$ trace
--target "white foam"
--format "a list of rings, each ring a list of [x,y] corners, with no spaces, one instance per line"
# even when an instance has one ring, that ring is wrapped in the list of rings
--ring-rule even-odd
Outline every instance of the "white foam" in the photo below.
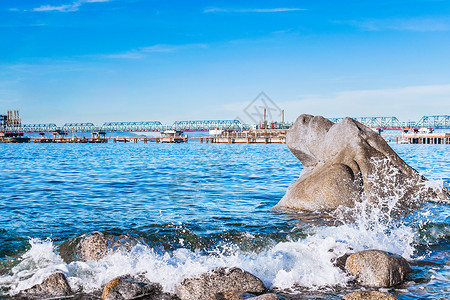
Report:
[[[116,252],[97,262],[75,262],[65,264],[55,250],[51,240],[39,241],[34,239],[30,241],[31,249],[22,256],[22,261],[11,270],[12,275],[1,277],[0,286],[8,286],[11,295],[42,281],[45,277],[58,270],[65,273],[73,290],[81,290],[91,292],[99,289],[114,277],[126,274],[137,274],[144,273],[149,280],[160,283],[167,292],[174,292],[176,285],[186,278],[193,277],[218,267],[239,267],[261,278],[269,288],[276,287],[282,289],[291,288],[296,285],[312,289],[322,288],[328,286],[345,285],[351,278],[340,269],[333,265],[333,261],[346,253],[371,248],[381,249],[409,257],[414,249],[410,245],[414,234],[410,229],[402,226],[394,228],[389,232],[365,229],[358,224],[335,226],[312,229],[308,238],[295,241],[281,242],[263,252],[257,253],[244,253],[238,249],[236,245],[226,244],[208,254],[181,249],[161,254],[146,246],[137,245],[129,252]]]
[[[176,286],[186,278],[193,277],[218,267],[239,267],[261,278],[269,288],[289,289],[297,285],[311,289],[345,285],[353,279],[333,264],[334,260],[345,254],[367,249],[379,249],[400,255],[408,259],[412,258],[415,250],[412,244],[416,235],[415,230],[392,217],[397,202],[404,194],[404,190],[392,191],[386,199],[380,199],[375,205],[367,200],[356,203],[353,209],[341,207],[335,211],[334,216],[337,221],[337,226],[319,227],[311,227],[308,237],[294,241],[280,242],[259,253],[250,253],[241,251],[236,244],[223,244],[214,251],[208,253],[194,252],[183,248],[161,254],[148,246],[137,245],[129,252],[116,252],[97,262],[83,262],[77,261],[66,265],[61,259],[50,240],[40,241],[30,239],[31,249],[22,256],[20,263],[11,270],[11,275],[0,277],[0,287],[7,287],[12,295],[41,281],[47,276],[56,270],[64,272],[74,290],[82,290],[88,293],[99,289],[114,277],[126,274],[144,274],[150,281],[160,283],[167,292],[174,292]],[[396,169],[389,176],[395,181]],[[251,240],[254,236],[244,233],[245,238]],[[440,184],[435,182],[430,182],[431,186]],[[373,182],[381,182],[376,177]],[[426,213],[422,217],[428,217]]]
[[[69,274],[67,266],[56,252],[52,241],[49,239],[42,241],[38,239],[30,239],[31,248],[21,257],[21,262],[12,268],[11,273],[14,275],[0,277],[0,287],[4,286],[9,288],[12,294],[14,294],[22,290],[26,289],[42,282],[48,275],[58,271],[62,272],[67,275]]]

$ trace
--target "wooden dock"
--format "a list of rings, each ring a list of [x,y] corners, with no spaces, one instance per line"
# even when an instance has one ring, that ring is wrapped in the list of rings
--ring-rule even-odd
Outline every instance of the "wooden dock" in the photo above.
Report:
[[[450,133],[438,133],[426,134],[422,134],[418,133],[420,134],[406,134],[399,136],[387,137],[386,139],[389,141],[394,141],[394,139],[397,144],[450,144]]]

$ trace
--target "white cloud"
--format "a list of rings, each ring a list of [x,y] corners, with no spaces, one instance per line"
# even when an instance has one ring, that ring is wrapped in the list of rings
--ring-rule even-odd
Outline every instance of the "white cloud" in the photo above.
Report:
[[[370,31],[382,31],[386,30],[401,31],[431,32],[436,31],[450,31],[450,18],[415,18],[413,19],[382,19],[372,20],[356,21],[352,21],[336,22],[338,23],[349,24],[358,27],[363,30]]]
[[[38,12],[48,12],[53,11],[64,12],[68,12],[77,11],[81,5],[81,3],[79,2],[75,2],[75,3],[64,5],[55,6],[49,5],[43,5],[39,7],[33,9],[33,11]]]
[[[304,11],[308,9],[298,8],[271,8],[265,9],[261,8],[241,9],[220,8],[209,8],[204,10],[204,13],[228,12],[231,13],[270,13],[283,12],[300,11]]]
[[[290,118],[295,119],[298,114],[305,113],[320,114],[329,117],[337,117],[352,116],[356,117],[369,116],[396,116],[402,120],[415,119],[419,118],[423,115],[432,115],[447,114],[450,110],[450,84],[440,85],[414,86],[385,89],[342,91],[329,96],[315,95],[302,97],[297,101],[281,102],[279,106],[286,109]]]
[[[39,7],[32,9],[32,11],[37,12],[69,12],[78,11],[82,5],[82,4],[87,3],[98,3],[109,2],[113,0],[79,0],[69,4],[59,5],[42,5]]]
[[[143,58],[152,53],[169,53],[187,49],[201,48],[205,48],[209,47],[205,44],[197,44],[175,45],[158,44],[151,46],[138,48],[123,53],[103,55],[102,57],[105,58],[129,59],[138,59]]]
[[[278,107],[285,110],[286,116],[286,120],[293,121],[301,114],[305,113],[307,114],[320,115],[327,117],[359,117],[382,116],[384,117],[395,116],[401,121],[413,120],[418,121],[423,115],[447,115],[450,111],[450,84],[445,84],[441,85],[412,86],[384,89],[375,89],[342,91],[329,94],[319,94],[298,96],[296,100],[284,100],[271,97]],[[243,109],[250,103],[249,102],[231,103],[223,108],[237,115],[243,115]]]

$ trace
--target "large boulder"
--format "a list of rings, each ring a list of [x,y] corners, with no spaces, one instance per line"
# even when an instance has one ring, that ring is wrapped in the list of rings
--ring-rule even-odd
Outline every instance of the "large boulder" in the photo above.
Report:
[[[105,233],[95,232],[90,234],[83,237],[79,242],[77,246],[78,252],[78,259],[82,261],[97,261],[105,257],[110,253],[117,251],[129,251],[136,245],[140,242],[135,238],[125,235],[116,235]]]
[[[34,299],[60,298],[71,296],[73,293],[69,284],[64,274],[60,272],[56,272],[45,279],[42,283],[34,285],[32,287],[22,291],[18,295],[19,298]]]
[[[348,272],[356,277],[356,278],[362,285],[373,287],[389,287],[394,286],[403,282],[411,271],[411,269],[408,263],[403,257],[379,250],[365,250],[353,254],[348,257],[345,266]]]
[[[433,187],[427,183],[426,179],[402,160],[378,133],[358,122],[348,117],[336,124],[321,116],[301,115],[287,132],[286,141],[288,148],[300,161],[304,167],[298,179],[290,185],[285,195],[275,207],[307,210],[328,209],[334,209],[340,206],[354,207],[355,202],[366,198],[373,202],[378,202],[382,199],[397,199],[398,203],[410,205],[431,199],[450,199],[450,194],[447,189]]]
[[[182,283],[177,286],[177,295],[183,300],[206,300],[218,293],[231,292],[246,293],[246,292],[258,295],[267,291],[267,288],[261,280],[255,276],[245,271],[238,268],[219,268],[206,273],[197,278],[191,278],[185,279]]]
[[[377,291],[358,291],[360,292],[355,292],[348,295],[344,296],[342,300],[397,300],[397,298],[391,294]]]

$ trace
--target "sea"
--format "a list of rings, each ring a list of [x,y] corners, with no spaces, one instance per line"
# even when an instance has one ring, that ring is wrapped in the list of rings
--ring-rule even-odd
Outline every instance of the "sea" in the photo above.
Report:
[[[413,266],[409,279],[402,285],[382,290],[402,299],[450,299],[450,204],[445,201],[430,201],[404,214],[393,216],[390,211],[369,209],[366,202],[350,211],[320,212],[282,211],[272,209],[283,196],[289,184],[298,178],[303,166],[284,145],[222,144],[159,144],[153,143],[99,144],[31,144],[0,144],[0,298],[9,299],[22,290],[41,282],[48,275],[58,270],[65,274],[73,290],[85,294],[99,292],[108,281],[119,275],[144,273],[151,281],[160,283],[167,292],[174,292],[177,285],[185,279],[219,267],[239,267],[257,276],[271,289],[295,299],[340,299],[348,293],[364,289],[336,264],[336,259],[346,254],[367,249],[380,249],[403,256]],[[400,157],[436,185],[450,186],[450,145],[391,145]],[[141,241],[129,250],[114,252],[99,261],[85,262],[67,258],[74,241],[94,231],[133,238]]]

